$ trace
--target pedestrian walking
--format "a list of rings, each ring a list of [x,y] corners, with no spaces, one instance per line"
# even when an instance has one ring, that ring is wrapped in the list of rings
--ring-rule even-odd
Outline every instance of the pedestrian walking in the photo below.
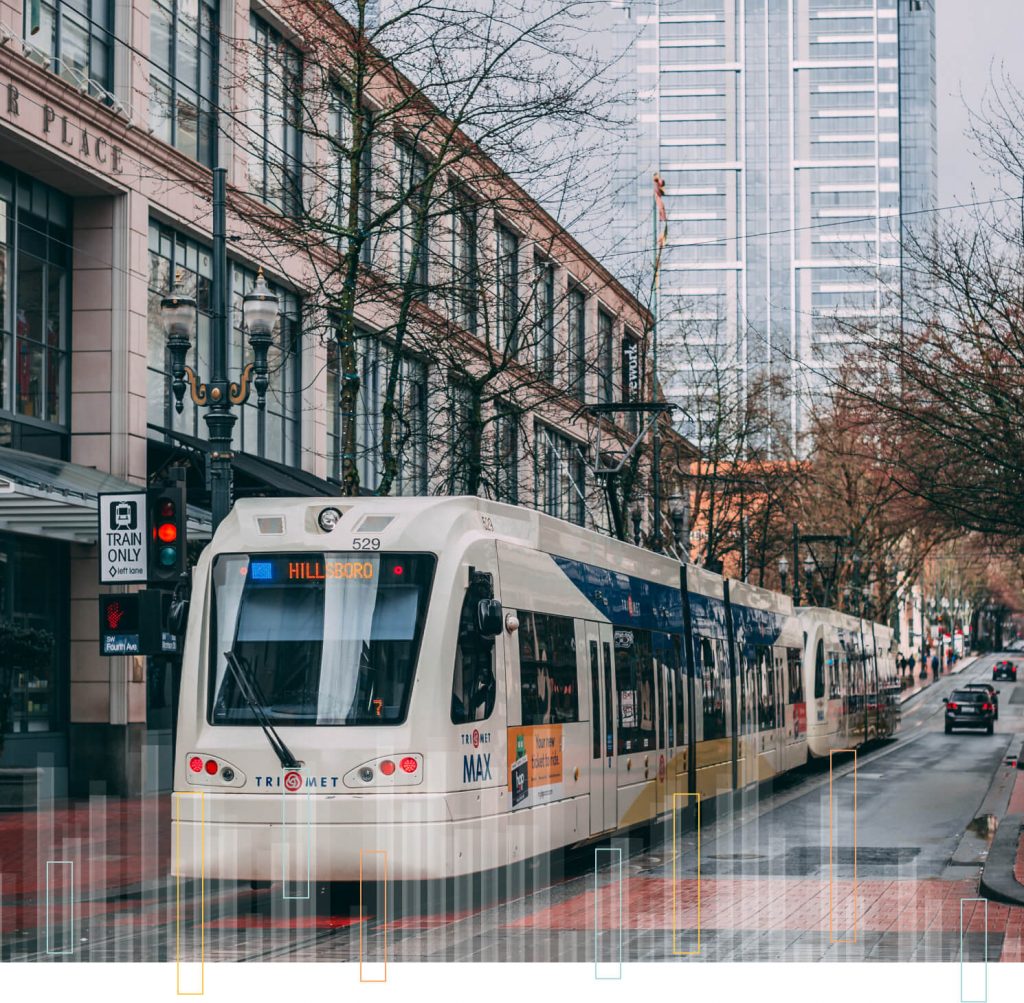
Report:
[[[933,675],[936,681],[938,680],[940,671],[940,662],[937,654],[933,654],[931,660],[931,666]]]

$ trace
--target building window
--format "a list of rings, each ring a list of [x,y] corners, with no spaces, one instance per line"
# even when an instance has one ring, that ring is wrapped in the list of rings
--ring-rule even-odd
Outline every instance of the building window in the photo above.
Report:
[[[452,255],[454,316],[457,323],[472,334],[477,332],[478,318],[477,305],[479,275],[478,270],[478,213],[476,204],[460,192],[454,190],[452,216]]]
[[[537,468],[535,472],[535,506],[548,514],[580,525],[584,524],[584,505],[585,489],[583,457],[576,442],[539,423],[535,427],[535,451]]]
[[[397,472],[392,491],[398,495],[423,495],[427,489],[427,366],[417,359],[403,354],[395,394],[395,412],[392,444],[397,460]],[[361,486],[370,491],[377,490],[383,471],[381,449],[383,406],[393,349],[376,336],[359,337],[360,388],[357,400],[357,461]]]
[[[401,198],[399,209],[399,273],[403,282],[410,282],[413,295],[421,299],[425,299],[428,291],[429,266],[429,225],[426,186],[429,165],[423,156],[406,144],[398,142],[397,149]]]
[[[518,492],[519,486],[518,468],[519,464],[519,414],[509,406],[497,401],[494,425],[494,496],[496,500],[512,504],[518,504],[519,498]]]
[[[555,354],[554,334],[555,330],[555,269],[552,263],[540,257],[536,257],[534,263],[534,324],[535,358],[538,371],[549,380],[553,379]]]
[[[212,262],[210,249],[166,227],[151,221],[149,231],[148,349],[147,393],[149,422],[154,426],[207,439],[208,427],[202,416],[203,410],[195,407],[186,391],[182,414],[175,412],[171,390],[170,360],[160,313],[160,301],[176,281],[181,288],[197,300],[197,327],[187,361],[202,381],[209,378],[212,312],[211,293]],[[236,449],[290,465],[299,463],[300,302],[292,292],[270,285],[279,298],[279,315],[268,360],[270,380],[264,412],[257,409],[255,393],[238,412],[232,442]],[[229,261],[232,280],[233,299],[228,366],[230,373],[239,373],[250,357],[248,341],[241,329],[242,296],[255,282],[255,272]]]
[[[465,385],[455,381],[450,381],[448,387],[449,400],[448,415],[448,449],[445,461],[447,468],[447,492],[451,495],[462,495],[470,493],[470,468],[473,458],[472,454],[474,437],[473,420],[473,406],[472,391]]]
[[[329,178],[329,192],[324,221],[326,228],[336,230],[339,244],[345,244],[349,230],[349,213],[352,187],[351,176],[354,137],[352,99],[350,94],[342,88],[336,86],[331,89],[328,130],[334,164],[334,176]],[[360,260],[365,264],[370,264],[372,257],[372,246],[368,234],[371,221],[373,188],[372,183],[372,145],[370,140],[371,126],[369,114],[364,112],[361,117],[362,148],[359,157],[359,196],[357,212],[358,228],[365,234],[360,249]]]
[[[598,309],[598,403],[607,404],[613,403],[615,397],[613,337],[613,317],[605,311]]]
[[[580,288],[570,288],[568,294],[568,345],[569,367],[569,389],[571,394],[581,401],[584,399],[586,387],[586,336],[585,317],[586,297]]]
[[[60,426],[67,426],[70,291],[70,202],[58,193],[17,173],[0,170],[0,410],[18,418]]]
[[[32,15],[35,4],[29,0],[24,4],[25,36],[33,58],[77,87],[86,87],[89,95],[107,100],[113,88],[113,5],[111,0],[96,0],[91,4],[61,0],[41,0],[38,6],[39,16],[38,30],[33,32],[34,25]]]
[[[207,375],[210,358],[212,257],[210,249],[172,230],[151,221],[149,228],[149,269],[147,325],[148,339],[147,400],[149,424],[202,438],[207,437],[207,427],[186,391],[183,412],[179,414],[175,411],[171,390],[170,358],[160,312],[160,300],[177,284],[182,291],[195,298],[197,305],[197,326],[186,363],[203,378]]]
[[[206,165],[214,163],[215,126],[214,110],[216,102],[215,86],[218,45],[218,7],[207,0],[153,0],[150,16],[151,55],[150,80],[152,91],[150,106],[150,121],[156,136]]]
[[[248,170],[250,190],[264,202],[289,215],[298,214],[301,197],[301,152],[300,105],[302,78],[302,62],[300,53],[254,13],[250,16],[249,117],[246,143],[249,147]]]
[[[519,238],[515,233],[505,226],[497,224],[497,290],[496,347],[503,352],[507,349],[510,355],[515,355],[517,348],[517,331],[519,300],[518,282],[519,278]]]
[[[264,410],[258,409],[254,391],[245,405],[239,409],[233,440],[242,451],[288,465],[299,465],[301,380],[301,306],[299,298],[293,293],[268,283],[279,300],[279,313],[268,355],[269,381]],[[229,373],[240,373],[251,356],[247,337],[242,328],[242,297],[256,285],[256,273],[232,262],[232,327],[228,361]]]
[[[326,397],[327,419],[326,425],[327,465],[328,476],[336,480],[340,480],[342,463],[341,458],[343,427],[340,399],[341,377],[341,368],[340,351],[337,338],[331,338],[326,345]]]

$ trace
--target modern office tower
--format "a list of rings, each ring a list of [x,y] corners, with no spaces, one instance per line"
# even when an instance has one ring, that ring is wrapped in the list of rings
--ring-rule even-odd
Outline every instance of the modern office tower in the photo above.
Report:
[[[681,429],[689,438],[704,438],[715,421],[708,409],[736,407],[756,390],[771,409],[773,431],[759,445],[780,451],[800,446],[811,401],[856,342],[857,329],[890,322],[900,281],[900,225],[926,221],[936,195],[935,14],[933,0],[644,0],[612,4],[621,10],[619,30],[633,44],[638,133],[622,160],[636,181],[623,210],[635,212],[637,251],[651,258],[653,206],[650,176],[658,170],[664,179],[669,232],[660,277],[659,329],[665,390],[685,411]]]

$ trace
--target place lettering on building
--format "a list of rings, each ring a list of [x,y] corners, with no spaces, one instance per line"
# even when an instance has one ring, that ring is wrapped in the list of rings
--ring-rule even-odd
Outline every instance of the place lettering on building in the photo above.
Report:
[[[34,113],[42,117],[35,123],[41,133],[51,144],[74,152],[82,159],[111,174],[118,175],[123,173],[124,148],[102,135],[95,132],[89,133],[89,128],[49,103],[39,104],[28,99],[14,82],[10,81],[4,85],[4,99],[2,105],[7,117],[31,128],[33,124],[25,120]]]

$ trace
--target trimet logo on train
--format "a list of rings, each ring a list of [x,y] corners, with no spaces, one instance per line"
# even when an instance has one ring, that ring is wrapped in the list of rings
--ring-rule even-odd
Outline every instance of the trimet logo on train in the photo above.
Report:
[[[304,788],[321,789],[332,789],[337,787],[338,776],[310,776],[304,778],[298,771],[289,771],[284,776],[282,781],[282,776],[255,776],[256,788],[283,788],[287,791],[294,793]]]

